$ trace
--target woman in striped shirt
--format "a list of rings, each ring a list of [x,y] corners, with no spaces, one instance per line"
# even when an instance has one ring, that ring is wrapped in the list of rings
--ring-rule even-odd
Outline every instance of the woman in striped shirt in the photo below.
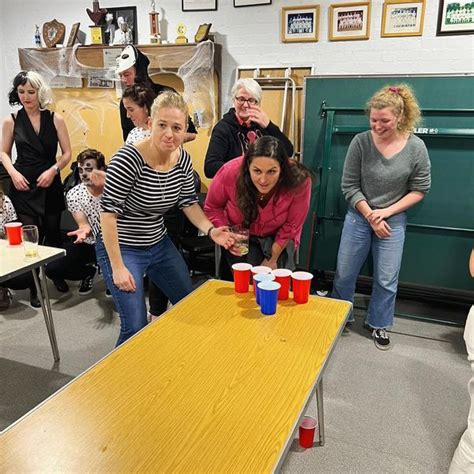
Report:
[[[152,108],[152,136],[134,145],[126,145],[113,157],[108,168],[104,192],[101,204],[101,217],[102,237],[97,240],[97,257],[121,318],[121,329],[117,346],[147,325],[143,280],[145,273],[165,293],[173,305],[192,291],[191,281],[185,262],[167,235],[163,220],[163,214],[177,204],[196,227],[208,235],[217,243],[228,249],[234,242],[226,227],[215,228],[200,208],[194,187],[193,170],[190,155],[181,147],[186,134],[188,110],[181,96],[173,92],[163,92],[155,101]]]

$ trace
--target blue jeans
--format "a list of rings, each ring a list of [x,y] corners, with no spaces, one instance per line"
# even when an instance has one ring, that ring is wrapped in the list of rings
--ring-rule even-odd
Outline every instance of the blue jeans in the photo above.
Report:
[[[373,286],[366,319],[366,323],[373,328],[390,328],[393,324],[396,294],[405,238],[406,220],[405,212],[390,217],[387,221],[392,230],[389,238],[381,239],[376,236],[366,219],[358,212],[350,207],[345,218],[337,260],[337,268],[331,297],[353,302],[356,282],[358,276],[362,266],[366,260],[370,251],[372,251],[373,263]]]
[[[177,302],[193,291],[188,269],[182,257],[167,235],[163,240],[150,247],[138,247],[126,245],[120,245],[121,254],[125,266],[133,276],[136,286],[136,292],[125,292],[120,290],[114,285],[111,265],[103,241],[98,237],[96,244],[97,260],[102,270],[103,276],[107,286],[110,290],[121,320],[120,334],[117,342],[118,346],[147,325],[147,311],[144,292],[143,279],[145,273],[158,286],[173,304]]]

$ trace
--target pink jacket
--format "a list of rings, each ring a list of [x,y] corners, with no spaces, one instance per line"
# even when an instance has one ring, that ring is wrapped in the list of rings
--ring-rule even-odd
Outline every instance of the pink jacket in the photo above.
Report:
[[[302,227],[308,212],[311,193],[311,179],[309,178],[297,188],[287,191],[285,190],[275,193],[263,208],[258,205],[258,215],[255,221],[250,225],[250,235],[260,237],[275,235],[275,242],[282,246],[289,240],[294,240],[295,247],[299,246]],[[236,193],[237,181],[243,158],[239,157],[224,164],[212,180],[206,199],[203,211],[215,226],[230,225],[236,225],[243,223],[243,217],[237,205],[237,198]]]

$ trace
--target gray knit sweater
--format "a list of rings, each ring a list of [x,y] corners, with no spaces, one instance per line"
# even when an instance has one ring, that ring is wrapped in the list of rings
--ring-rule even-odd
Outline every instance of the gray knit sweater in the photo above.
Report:
[[[356,135],[349,146],[344,165],[341,188],[345,198],[353,208],[360,200],[365,200],[372,209],[386,208],[399,200],[411,191],[428,192],[430,188],[430,162],[425,144],[420,138],[410,135],[406,145],[401,151],[388,159],[381,154],[374,145],[370,130]]]

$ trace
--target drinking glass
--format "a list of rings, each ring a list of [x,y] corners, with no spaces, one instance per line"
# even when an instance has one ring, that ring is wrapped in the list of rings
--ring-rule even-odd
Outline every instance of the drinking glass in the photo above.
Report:
[[[240,225],[236,225],[231,227],[231,231],[235,239],[235,245],[239,248],[241,257],[249,253],[249,230]]]
[[[24,247],[25,257],[38,257],[38,248],[39,236],[38,227],[35,225],[24,225],[22,228],[22,238]]]

